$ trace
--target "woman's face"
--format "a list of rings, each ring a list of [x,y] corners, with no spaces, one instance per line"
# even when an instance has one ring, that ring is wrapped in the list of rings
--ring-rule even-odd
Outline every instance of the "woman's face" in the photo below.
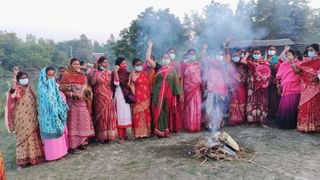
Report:
[[[108,65],[108,60],[104,60],[100,65],[105,68],[109,68],[108,67],[109,63]]]
[[[286,53],[286,57],[290,60],[294,59],[294,58],[293,54],[289,51],[287,52]]]
[[[47,79],[55,79],[55,71],[53,70],[49,70],[47,73]]]
[[[163,59],[170,59],[170,58],[169,54],[164,54],[162,58]]]
[[[122,69],[127,69],[127,64],[126,60],[125,60],[121,62],[120,67]]]
[[[80,61],[74,61],[73,63],[72,61],[71,67],[75,70],[79,72],[80,72],[81,68]]]

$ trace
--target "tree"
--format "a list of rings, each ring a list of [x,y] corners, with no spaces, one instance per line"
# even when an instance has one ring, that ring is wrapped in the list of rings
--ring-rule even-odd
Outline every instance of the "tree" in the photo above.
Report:
[[[123,29],[120,33],[120,38],[115,44],[113,48],[114,51],[117,56],[123,55],[127,58],[131,59],[135,57],[144,58],[145,54],[147,41],[150,39],[154,41],[154,47],[153,52],[155,56],[159,58],[169,48],[180,48],[182,42],[183,44],[186,39],[183,34],[183,28],[181,24],[179,19],[174,15],[169,13],[169,9],[155,11],[153,8],[148,8],[138,16],[138,18],[132,21],[129,28]]]

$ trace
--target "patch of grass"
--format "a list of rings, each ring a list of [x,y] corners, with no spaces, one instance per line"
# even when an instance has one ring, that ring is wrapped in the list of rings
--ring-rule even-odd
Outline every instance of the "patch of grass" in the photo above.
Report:
[[[4,122],[3,118],[0,118],[0,150],[3,154],[4,156],[4,160],[7,171],[8,170],[16,169],[16,153],[15,148],[16,150],[15,140],[15,136],[11,134],[8,134],[4,124]]]

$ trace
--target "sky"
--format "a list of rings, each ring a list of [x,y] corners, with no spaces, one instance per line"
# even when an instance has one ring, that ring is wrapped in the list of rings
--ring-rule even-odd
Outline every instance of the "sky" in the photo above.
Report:
[[[82,34],[86,34],[91,39],[103,43],[113,34],[117,37],[119,32],[124,28],[129,26],[131,21],[147,8],[152,6],[156,9],[162,9],[169,8],[171,13],[176,14],[181,20],[185,14],[194,11],[202,12],[202,10],[206,5],[210,4],[211,0],[135,0],[0,0],[0,30],[5,30],[9,32],[15,32],[19,37],[24,39],[29,32],[39,38],[43,38],[52,39],[56,41],[62,41],[77,38]],[[215,2],[222,2],[230,5],[232,9],[236,8],[238,0],[215,0]],[[311,0],[310,5],[315,8],[320,8],[320,0]]]

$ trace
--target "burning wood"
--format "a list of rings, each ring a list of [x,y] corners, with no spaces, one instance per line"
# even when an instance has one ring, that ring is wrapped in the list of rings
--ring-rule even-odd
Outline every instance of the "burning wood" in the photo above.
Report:
[[[203,158],[206,160],[202,163],[204,164],[207,160],[207,159],[218,160],[227,160],[229,161],[238,159],[243,158],[246,154],[244,148],[240,147],[236,141],[227,133],[225,132],[221,132],[223,133],[217,132],[219,133],[214,134],[214,136],[209,138],[206,140],[199,140],[199,141],[196,145],[194,151],[194,157],[198,159]]]

